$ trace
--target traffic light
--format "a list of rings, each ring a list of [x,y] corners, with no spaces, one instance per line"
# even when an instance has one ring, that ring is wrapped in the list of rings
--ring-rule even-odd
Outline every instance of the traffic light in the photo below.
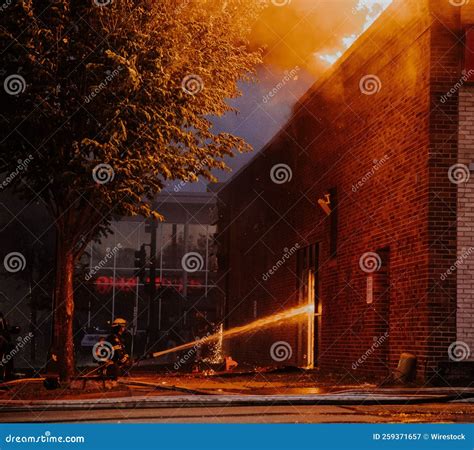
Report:
[[[140,282],[142,282],[143,283],[146,279],[146,266],[147,264],[146,259],[147,255],[146,254],[145,246],[146,245],[142,244],[139,251],[135,251],[135,265],[134,263],[135,271],[135,276],[139,278]]]

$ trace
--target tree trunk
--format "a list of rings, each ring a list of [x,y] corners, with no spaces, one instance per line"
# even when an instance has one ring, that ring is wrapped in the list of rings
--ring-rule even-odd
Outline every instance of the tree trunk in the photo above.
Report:
[[[74,304],[73,291],[74,269],[74,256],[73,249],[67,239],[66,240],[60,230],[57,241],[57,251],[54,308],[53,315],[53,352],[57,358],[57,367],[61,381],[69,381],[75,372],[73,330]]]

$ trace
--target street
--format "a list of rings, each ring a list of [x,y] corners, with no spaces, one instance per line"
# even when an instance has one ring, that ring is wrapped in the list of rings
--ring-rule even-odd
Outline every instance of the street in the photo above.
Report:
[[[99,422],[120,423],[395,423],[472,423],[474,419],[474,403],[434,403],[436,404],[418,405],[330,406],[290,406],[274,406],[238,407],[197,407],[189,408],[183,407],[122,409],[111,407],[107,409],[93,410],[72,410],[68,409],[51,411],[46,410],[42,411],[12,412],[5,410],[0,411],[0,422],[83,423]]]
[[[410,387],[396,386],[382,388],[373,383],[349,384],[329,376],[324,376],[316,371],[308,371],[297,375],[290,373],[262,373],[207,376],[202,374],[183,374],[179,375],[143,373],[121,379],[117,382],[105,385],[92,381],[79,381],[69,387],[55,390],[44,390],[41,379],[19,380],[9,384],[9,389],[0,394],[0,422],[36,422],[51,423],[55,422],[72,423],[82,422],[213,423],[468,423],[474,421],[474,389],[457,387],[445,388],[414,386]]]

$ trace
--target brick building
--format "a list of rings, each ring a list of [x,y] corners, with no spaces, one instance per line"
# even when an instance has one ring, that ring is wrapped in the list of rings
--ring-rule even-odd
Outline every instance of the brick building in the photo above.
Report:
[[[474,21],[474,6],[446,0],[396,0],[329,71],[298,102],[291,117],[275,138],[224,186],[219,195],[220,282],[223,294],[223,315],[227,329],[301,305],[308,305],[308,313],[227,341],[227,351],[242,364],[281,364],[384,375],[395,367],[402,352],[410,352],[418,356],[418,375],[428,381],[441,362],[469,360],[474,352],[474,284],[471,273],[474,268],[474,180],[468,167],[474,160],[474,70],[474,42],[469,27]]]

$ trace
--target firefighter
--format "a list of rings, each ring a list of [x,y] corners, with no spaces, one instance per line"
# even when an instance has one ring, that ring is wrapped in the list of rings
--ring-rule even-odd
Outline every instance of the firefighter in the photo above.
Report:
[[[111,323],[112,333],[107,337],[106,341],[109,347],[110,355],[106,369],[107,376],[115,380],[116,380],[121,373],[130,365],[130,358],[126,350],[124,339],[124,334],[126,330],[127,324],[126,320],[122,318],[117,318]]]

